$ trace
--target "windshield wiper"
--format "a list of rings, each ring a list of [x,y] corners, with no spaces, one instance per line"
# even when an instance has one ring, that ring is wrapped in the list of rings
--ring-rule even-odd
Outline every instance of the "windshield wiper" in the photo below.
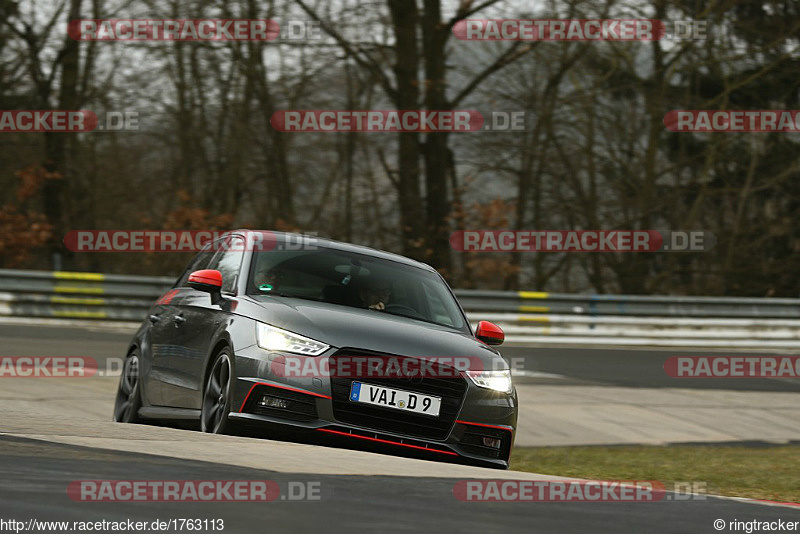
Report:
[[[273,296],[288,298],[295,298],[304,300],[308,300],[316,302],[320,302],[319,299],[307,296],[288,294],[279,292],[271,291],[269,292],[261,292],[257,293],[258,295]]]
[[[384,313],[391,315],[397,316],[414,319],[417,320],[424,322],[432,322],[423,318],[419,315],[410,315],[405,313],[399,312],[393,312],[385,311],[384,309]]]
[[[397,316],[419,321],[427,324],[431,324],[444,327],[450,329],[460,332],[464,331],[460,329],[451,324],[448,324],[426,319],[421,316],[414,316],[400,313],[396,313],[384,311],[384,313],[395,316]]]

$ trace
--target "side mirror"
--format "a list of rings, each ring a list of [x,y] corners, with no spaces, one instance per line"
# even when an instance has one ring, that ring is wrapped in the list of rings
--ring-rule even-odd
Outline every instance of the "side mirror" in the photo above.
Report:
[[[489,345],[501,345],[504,341],[505,336],[503,331],[499,326],[487,321],[480,321],[477,328],[475,336],[477,339]]]
[[[215,304],[221,300],[222,274],[217,270],[199,270],[190,274],[188,281],[188,285],[196,290],[209,293],[211,297],[212,304]]]

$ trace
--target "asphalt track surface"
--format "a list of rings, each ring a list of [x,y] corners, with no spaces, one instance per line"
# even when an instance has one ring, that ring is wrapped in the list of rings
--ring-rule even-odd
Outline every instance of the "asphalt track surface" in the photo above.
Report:
[[[219,436],[209,437],[179,429],[112,425],[95,427],[86,422],[79,404],[66,402],[62,422],[69,430],[52,434],[70,434],[73,440],[112,428],[105,443],[116,443],[125,432],[159,435],[158,439],[169,439],[166,453],[140,454],[134,440],[127,451],[109,447],[69,445],[43,433],[33,439],[12,436],[11,427],[28,424],[24,413],[4,409],[9,401],[0,399],[0,510],[0,519],[74,521],[128,520],[147,521],[181,518],[224,519],[226,532],[431,532],[589,532],[598,530],[624,532],[715,532],[714,520],[800,521],[800,510],[711,497],[701,500],[674,500],[672,494],[656,503],[533,503],[460,502],[453,495],[454,482],[468,478],[546,479],[535,475],[456,466],[358,451],[342,451],[323,446],[286,444],[250,438]],[[129,502],[93,503],[72,501],[65,492],[70,481],[89,480],[275,480],[282,488],[290,482],[316,482],[322,489],[321,501],[253,503],[163,503]],[[542,372],[564,375],[563,383],[586,383],[648,387],[670,386],[658,374],[665,358],[675,354],[698,355],[703,353],[636,350],[602,352],[596,349],[532,349],[512,347],[503,352],[510,357],[521,357]],[[122,355],[130,334],[81,329],[0,325],[0,356],[91,356],[98,360]],[[732,379],[729,388],[799,391],[795,382],[755,384]],[[259,463],[249,455],[262,454],[279,459],[266,469],[243,466]],[[111,412],[110,405],[85,407],[94,413]],[[698,382],[692,387],[722,387],[718,380],[704,386]],[[78,398],[83,383],[75,380],[74,391]],[[186,459],[188,449],[192,455],[213,461]],[[286,450],[287,464],[278,463]]]
[[[536,372],[560,375],[557,385],[599,385],[652,388],[657,387],[712,389],[723,389],[737,391],[775,391],[800,392],[800,379],[736,378],[699,378],[685,379],[668,377],[664,371],[664,361],[673,356],[729,355],[744,356],[761,356],[772,352],[708,350],[639,348],[535,347],[505,346],[500,349],[507,360],[518,360],[518,367],[527,372]],[[0,337],[3,341],[0,356],[90,356],[96,359],[101,369],[106,367],[105,360],[110,357],[117,358],[125,355],[125,349],[133,334],[121,331],[106,332],[99,328],[94,329],[7,325],[0,324]],[[553,382],[548,378],[528,378],[523,376],[515,379],[522,383]]]
[[[767,391],[800,392],[800,379],[734,378],[703,378],[683,379],[666,376],[663,366],[668,357],[679,356],[721,355],[754,356],[765,355],[771,352],[707,350],[638,348],[540,347],[505,346],[501,348],[502,355],[510,361],[517,360],[519,368],[525,371],[560,375],[558,385],[599,385],[654,388],[662,387],[735,390],[740,391]],[[0,325],[0,337],[3,341],[0,355],[19,356],[90,356],[96,359],[101,369],[106,367],[105,360],[110,357],[118,358],[123,356],[132,334],[120,331],[108,332],[98,329]],[[529,378],[522,376],[514,380],[523,383],[550,382],[550,378]]]
[[[532,372],[541,372],[562,375],[559,385],[598,385],[653,388],[693,388],[711,390],[764,391],[779,392],[800,392],[800,378],[771,379],[767,378],[676,378],[668,376],[663,369],[667,358],[678,356],[761,356],[775,354],[771,352],[709,350],[637,348],[612,348],[516,347],[500,347],[503,356],[510,360],[521,359],[521,369]],[[518,382],[532,382],[536,380],[521,378]],[[798,352],[781,351],[788,355],[797,355]]]
[[[714,520],[800,520],[800,511],[711,498],[704,501],[641,503],[480,503],[460,502],[453,497],[452,488],[457,479],[390,476],[317,476],[242,469],[221,464],[166,459],[153,456],[113,452],[32,441],[5,438],[0,440],[0,460],[3,466],[0,499],[3,518],[73,521],[151,521],[178,518],[224,519],[226,532],[244,533],[277,532],[377,532],[591,532],[599,529],[620,532],[712,532]],[[274,480],[282,486],[290,481],[317,482],[323,490],[320,501],[252,503],[74,503],[63,489],[75,479],[134,480],[178,480],[189,479]]]

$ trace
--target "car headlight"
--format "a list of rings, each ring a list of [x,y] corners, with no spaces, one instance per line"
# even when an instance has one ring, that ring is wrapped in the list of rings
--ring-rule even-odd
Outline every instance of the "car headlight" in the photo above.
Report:
[[[468,371],[467,374],[470,378],[477,386],[509,394],[513,391],[512,379],[510,370],[499,370],[497,371]]]
[[[257,343],[259,347],[271,351],[287,352],[306,355],[315,356],[319,355],[325,352],[330,346],[320,342],[285,330],[263,323],[257,323]]]

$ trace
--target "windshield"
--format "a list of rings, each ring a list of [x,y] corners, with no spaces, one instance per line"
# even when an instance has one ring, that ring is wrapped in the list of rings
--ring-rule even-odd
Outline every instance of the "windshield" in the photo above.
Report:
[[[247,293],[252,294],[299,298],[364,309],[400,316],[454,328],[468,333],[467,323],[448,287],[436,273],[384,259],[332,249],[320,248],[314,250],[291,250],[260,252],[254,253]]]

